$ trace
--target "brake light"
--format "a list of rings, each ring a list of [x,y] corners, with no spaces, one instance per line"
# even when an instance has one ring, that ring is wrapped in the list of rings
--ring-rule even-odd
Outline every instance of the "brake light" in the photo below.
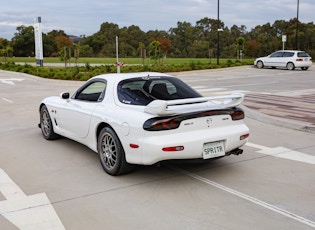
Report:
[[[181,120],[177,118],[156,119],[154,119],[154,118],[146,121],[143,126],[144,129],[150,131],[154,131],[169,130],[178,128],[181,122]]]
[[[240,120],[244,119],[245,115],[243,110],[240,108],[234,108],[227,109],[211,110],[199,112],[196,112],[168,117],[158,117],[152,118],[146,121],[143,125],[143,129],[147,131],[159,131],[177,129],[180,125],[182,121],[186,120],[199,118],[203,117],[207,117],[225,115],[230,115],[233,121]]]
[[[296,61],[303,61],[303,59],[301,58],[297,58]]]
[[[234,120],[240,120],[244,119],[245,116],[243,111],[241,110],[235,110],[237,111],[232,111],[231,115],[232,119],[232,120],[236,121]]]

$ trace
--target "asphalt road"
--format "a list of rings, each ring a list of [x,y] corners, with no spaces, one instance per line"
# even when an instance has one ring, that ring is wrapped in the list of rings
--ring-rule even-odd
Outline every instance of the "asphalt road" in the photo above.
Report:
[[[244,105],[253,113],[245,120],[251,131],[249,143],[244,147],[244,153],[239,156],[231,156],[212,161],[203,162],[195,161],[170,162],[152,166],[139,166],[132,174],[112,178],[103,171],[96,154],[86,147],[67,139],[52,141],[44,140],[37,126],[39,118],[38,105],[43,97],[57,95],[63,91],[72,91],[83,83],[42,79],[27,75],[0,71],[0,229],[180,229],[314,229],[315,225],[315,152],[314,133],[310,132],[313,126],[313,116],[309,116],[309,111],[314,112],[311,101],[314,97],[315,91],[314,67],[307,71],[292,71],[239,67],[226,69],[188,72],[174,74],[182,79],[206,96],[217,95],[235,92],[242,92],[246,94]],[[298,117],[296,111],[292,114],[290,110],[302,110]],[[287,102],[288,106],[283,105],[283,99]],[[294,123],[293,128],[287,125]]]

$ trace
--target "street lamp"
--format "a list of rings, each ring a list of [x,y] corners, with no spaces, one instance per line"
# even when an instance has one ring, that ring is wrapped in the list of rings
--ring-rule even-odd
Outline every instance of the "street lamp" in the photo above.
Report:
[[[298,29],[299,15],[299,0],[297,0],[297,15],[296,30],[296,50],[298,50]]]
[[[218,0],[217,5],[217,17],[218,15],[217,24],[218,24],[217,28],[218,26],[217,31],[217,65],[219,65],[219,60],[220,50],[220,46],[219,42],[220,38],[219,33],[220,32],[219,29],[220,25],[219,20],[219,0]]]

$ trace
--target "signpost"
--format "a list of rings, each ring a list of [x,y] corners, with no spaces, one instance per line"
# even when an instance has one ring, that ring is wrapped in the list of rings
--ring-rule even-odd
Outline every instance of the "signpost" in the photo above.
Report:
[[[42,17],[39,17],[35,18],[34,28],[35,44],[35,52],[36,64],[42,67],[43,65],[43,50],[42,35],[41,18]]]
[[[283,47],[282,49],[284,50],[286,39],[287,41],[287,35],[282,35],[282,39]]]

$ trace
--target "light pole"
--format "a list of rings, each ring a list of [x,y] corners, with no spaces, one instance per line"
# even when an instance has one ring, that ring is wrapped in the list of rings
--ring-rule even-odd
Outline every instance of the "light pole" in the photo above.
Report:
[[[299,27],[298,29],[299,17],[299,0],[297,0],[297,15],[296,30],[296,50],[298,50],[298,31]]]
[[[220,25],[219,20],[219,0],[218,0],[217,5],[217,17],[218,15],[217,24],[217,28],[218,26],[217,31],[217,65],[219,65],[219,60],[220,50],[220,46],[219,42],[220,38],[219,33],[220,32],[219,29]]]

